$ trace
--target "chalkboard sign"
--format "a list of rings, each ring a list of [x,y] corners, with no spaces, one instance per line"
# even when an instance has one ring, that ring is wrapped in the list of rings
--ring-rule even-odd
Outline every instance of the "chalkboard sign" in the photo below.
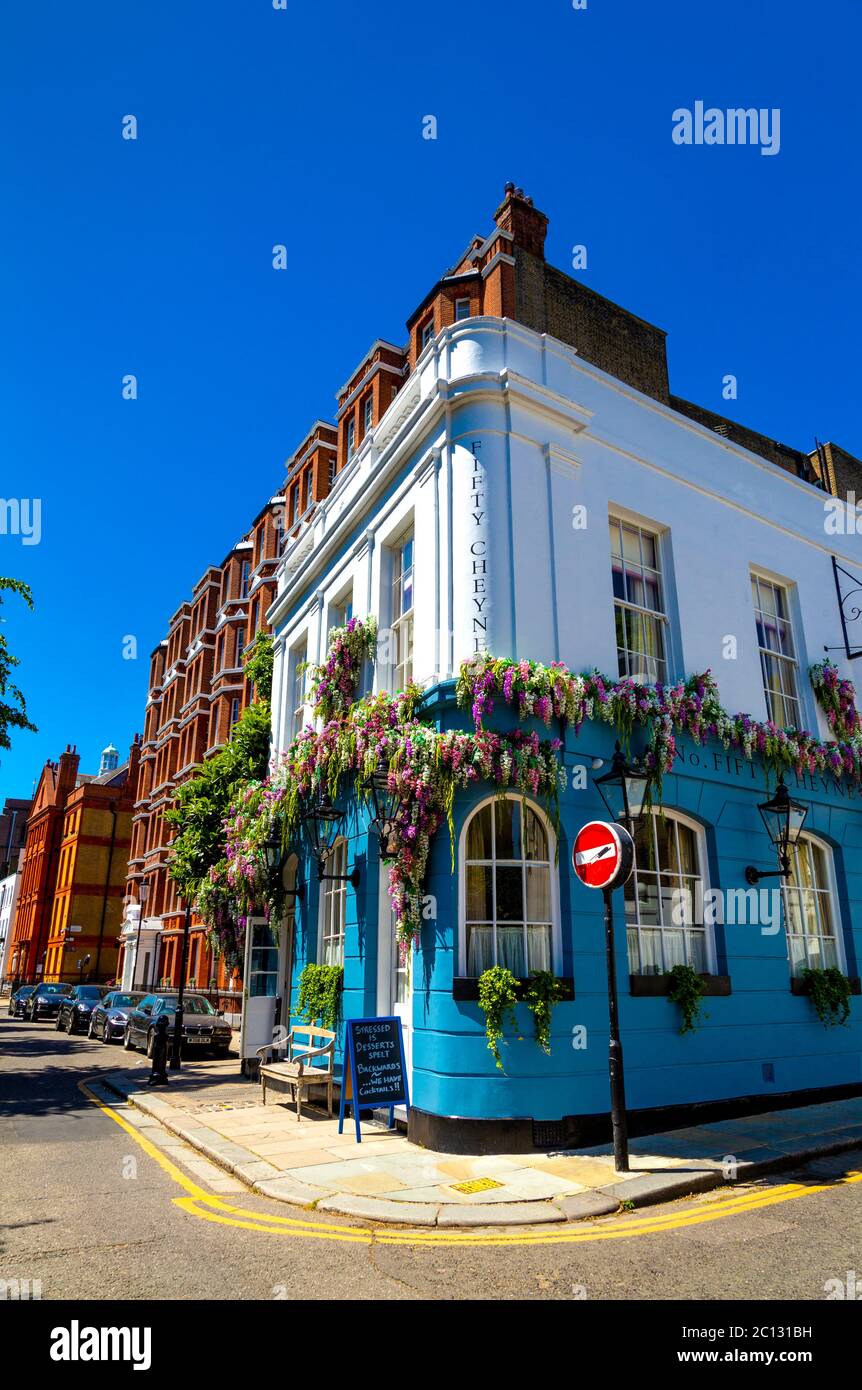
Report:
[[[394,1105],[403,1103],[410,1109],[401,1021],[397,1016],[347,1020],[339,1118],[339,1133],[343,1132],[346,1107],[352,1105],[357,1142],[361,1142],[359,1110],[389,1107],[389,1127],[394,1128]]]

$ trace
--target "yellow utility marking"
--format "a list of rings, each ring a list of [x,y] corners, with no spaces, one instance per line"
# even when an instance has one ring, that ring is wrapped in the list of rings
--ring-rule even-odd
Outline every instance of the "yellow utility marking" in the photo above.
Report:
[[[473,1194],[484,1191],[500,1188],[503,1184],[490,1178],[479,1178],[472,1180],[451,1184],[453,1189],[464,1194]]]
[[[188,1194],[171,1200],[186,1213],[214,1223],[276,1235],[364,1244],[445,1246],[542,1245],[578,1243],[622,1239],[667,1232],[755,1211],[862,1181],[862,1172],[851,1171],[831,1183],[815,1184],[787,1183],[764,1192],[735,1195],[715,1200],[707,1206],[688,1208],[683,1211],[610,1221],[603,1225],[585,1224],[517,1231],[475,1233],[468,1230],[381,1228],[319,1222],[259,1213],[230,1204],[207,1192],[183,1172],[129,1122],[81,1082],[78,1089],[120,1127]]]

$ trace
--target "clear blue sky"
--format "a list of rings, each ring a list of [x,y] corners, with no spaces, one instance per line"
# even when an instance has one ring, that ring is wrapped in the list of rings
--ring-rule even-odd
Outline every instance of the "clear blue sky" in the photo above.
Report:
[[[486,4],[289,0],[286,12],[266,0],[87,0],[7,0],[0,23],[0,272],[1,278],[0,496],[42,498],[42,543],[0,534],[0,571],[29,581],[37,604],[33,616],[11,598],[2,611],[38,734],[16,734],[12,751],[0,754],[0,795],[28,795],[44,761],[76,742],[88,772],[110,739],[123,751],[143,722],[149,652],[207,564],[219,562],[283,476],[283,463],[315,417],[332,418],[335,393],[375,336],[403,342],[405,317],[475,232],[487,232],[507,178],[523,186],[550,218],[548,259],[568,269],[574,243],[588,246],[587,284],[668,330],[672,390],[720,411],[723,374],[739,377],[739,399],[727,412],[794,446],[811,447],[815,433],[862,455],[859,376],[860,244],[858,62],[862,24],[858,0],[734,0],[712,7],[681,0],[591,0],[581,13],[567,0],[500,0]],[[781,153],[767,158],[751,147],[680,147],[671,142],[671,112],[700,100],[715,106],[781,108]],[[272,244],[287,244],[289,269],[271,269]],[[121,400],[121,377],[138,376],[139,400]],[[137,142],[120,138],[125,114],[139,119]],[[438,140],[420,138],[424,115],[438,117]],[[124,635],[137,636],[139,660],[122,660]]]

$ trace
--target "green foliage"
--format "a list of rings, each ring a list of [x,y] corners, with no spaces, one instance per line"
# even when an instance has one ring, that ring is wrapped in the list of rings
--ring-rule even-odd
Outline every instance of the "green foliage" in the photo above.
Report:
[[[804,968],[800,977],[806,982],[809,996],[816,1011],[824,1027],[846,1024],[850,1014],[851,987],[849,981],[837,967],[830,967],[825,969],[813,968]]]
[[[550,1054],[550,1033],[553,1006],[563,997],[563,987],[560,980],[550,971],[536,971],[531,974],[524,997],[526,1003],[534,1018],[536,1042],[546,1054]]]
[[[705,991],[705,982],[689,965],[677,964],[668,973],[670,984],[668,998],[679,1006],[682,1014],[681,1034],[694,1031],[702,1020],[702,1010],[701,1001]]]
[[[169,872],[184,898],[194,901],[205,876],[225,858],[224,822],[243,788],[250,782],[264,779],[268,770],[270,735],[270,707],[268,701],[260,700],[245,709],[234,727],[230,740],[222,750],[197,768],[196,775],[176,789],[173,806],[166,812],[166,819],[176,832],[171,846]]]
[[[274,644],[272,635],[258,632],[253,642],[243,653],[243,662],[246,676],[253,686],[255,700],[268,702],[271,698],[274,663]]]
[[[335,1031],[340,1020],[343,979],[343,966],[308,963],[300,975],[297,1008],[297,1016],[310,1023],[317,1021],[328,1030]]]
[[[495,966],[485,971],[479,978],[479,1005],[485,1014],[487,1046],[494,1056],[496,1068],[503,1070],[499,1049],[499,1043],[503,1036],[503,1028],[507,1017],[515,1027],[515,1010],[517,981],[512,972],[502,966]]]
[[[9,729],[19,729],[37,732],[36,728],[27,717],[25,697],[17,685],[10,681],[11,670],[20,662],[10,651],[4,634],[0,630],[0,748],[9,749],[11,745]],[[29,609],[33,610],[33,600],[29,586],[18,580],[0,577],[0,607],[2,607],[2,593],[9,590],[21,597]],[[8,694],[9,702],[5,699]]]

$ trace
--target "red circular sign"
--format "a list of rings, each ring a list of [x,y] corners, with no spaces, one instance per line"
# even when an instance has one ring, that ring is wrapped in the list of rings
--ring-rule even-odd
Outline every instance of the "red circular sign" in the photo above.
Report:
[[[593,821],[583,826],[576,836],[572,853],[572,861],[575,872],[584,885],[593,889],[604,889],[617,887],[628,879],[632,870],[634,851],[632,838],[623,826],[616,823]]]

